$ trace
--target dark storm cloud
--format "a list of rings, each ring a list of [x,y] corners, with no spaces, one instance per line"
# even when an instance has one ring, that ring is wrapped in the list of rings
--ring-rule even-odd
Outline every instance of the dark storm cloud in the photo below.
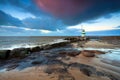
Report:
[[[62,17],[64,23],[68,25],[75,25],[79,23],[81,23],[85,21],[92,20],[96,19],[107,14],[113,13],[119,11],[120,11],[120,0],[36,0],[36,4],[37,3],[39,7],[55,16],[60,18]],[[112,16],[106,16],[106,18],[110,18]]]
[[[11,16],[1,11],[0,12],[0,25],[5,25],[18,26],[23,26],[22,22],[18,19]]]

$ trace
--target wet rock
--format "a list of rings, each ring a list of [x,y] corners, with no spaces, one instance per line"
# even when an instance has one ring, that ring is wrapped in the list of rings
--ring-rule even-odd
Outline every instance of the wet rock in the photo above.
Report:
[[[67,65],[69,66],[67,67],[76,68],[80,69],[81,65],[82,64],[76,63],[72,63]]]
[[[24,48],[15,48],[17,49],[13,49],[10,54],[12,58],[24,58],[28,55],[30,51],[28,49]]]
[[[69,40],[71,42],[84,41],[89,41],[91,39],[89,37],[85,37],[85,39],[82,37],[68,37],[63,40]]]
[[[58,75],[58,80],[75,80],[75,78],[68,72],[67,68],[63,68],[57,67],[53,66],[55,67],[48,67],[45,71],[45,73],[52,74],[53,73]]]
[[[80,53],[82,54],[86,57],[94,57],[95,56],[95,52],[90,50],[84,50]]]
[[[72,76],[68,74],[66,75],[59,75],[58,80],[74,80],[76,79]]]
[[[48,58],[54,58],[58,56],[57,54],[45,53],[44,56]]]
[[[105,76],[109,78],[111,79],[109,80],[118,80],[120,79],[114,76],[109,73],[97,71],[96,74],[98,76]]]
[[[69,56],[74,57],[80,54],[80,51],[65,51],[61,52],[58,54],[65,55]]]
[[[25,49],[28,53],[29,55],[31,52],[31,48],[25,48]]]
[[[10,50],[0,50],[0,59],[8,59],[10,56]]]
[[[42,46],[43,50],[47,50],[55,48],[62,47],[68,45],[69,42],[62,42],[58,43],[50,44]]]
[[[36,65],[37,64],[41,64],[43,62],[41,61],[34,61],[30,64]]]
[[[72,63],[67,66],[74,68],[77,68],[84,74],[88,76],[91,76],[92,74],[96,74],[96,68],[93,67],[88,65],[77,63]]]
[[[104,54],[106,53],[101,51],[95,50],[85,50],[81,51],[81,53],[82,54],[87,57],[94,57],[96,53],[97,54]]]
[[[22,51],[21,50],[20,55],[19,57],[23,58],[27,56],[28,52],[26,51]]]
[[[52,46],[48,44],[49,45],[42,46],[43,50],[53,49],[52,48]]]
[[[56,65],[54,64],[66,66],[67,64],[64,63],[60,60],[53,59],[49,59],[45,64],[50,65]]]
[[[50,74],[54,73],[59,74],[64,74],[68,73],[67,69],[61,68],[52,68],[48,67],[44,72]]]
[[[34,56],[31,56],[27,57],[31,60],[33,60],[37,58]]]
[[[90,37],[86,37],[86,41],[90,41]]]
[[[91,70],[90,70],[87,68],[83,68],[79,70],[84,74],[88,76],[91,76],[92,73]]]
[[[14,69],[20,65],[18,64],[11,64],[13,65],[9,65],[7,68],[7,71],[13,70]]]
[[[72,59],[68,56],[64,56],[66,57],[62,57],[61,61],[62,59],[66,60],[68,60]]]
[[[112,75],[106,75],[112,80],[120,80],[117,78]]]
[[[51,45],[52,48],[61,47],[68,45],[69,42],[59,42],[61,43],[56,43]]]
[[[102,72],[98,71],[96,73],[97,76],[104,76],[106,75]]]
[[[71,42],[75,42],[80,41],[80,37],[68,37],[63,40],[69,40]]]
[[[65,55],[68,53],[64,51],[62,52],[58,53],[60,54]]]
[[[69,56],[74,57],[80,54],[80,52],[70,52],[66,54]]]
[[[36,47],[31,48],[31,52],[38,52],[42,50],[43,50],[43,48],[38,46]]]
[[[93,50],[95,54],[105,54],[105,52],[96,50]]]
[[[43,71],[48,74],[52,74],[53,72],[53,70],[51,69],[47,69]]]

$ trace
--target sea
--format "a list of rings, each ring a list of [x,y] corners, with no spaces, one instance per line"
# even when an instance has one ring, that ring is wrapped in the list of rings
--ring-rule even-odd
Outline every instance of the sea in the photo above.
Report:
[[[1,36],[0,39],[0,50],[11,50],[15,48],[25,48],[39,46],[47,44],[50,44],[64,41],[63,38],[64,37],[52,37],[42,36],[40,37],[34,36],[35,37],[31,36],[33,37],[29,36],[24,36],[26,37],[19,36],[21,37],[13,36]]]

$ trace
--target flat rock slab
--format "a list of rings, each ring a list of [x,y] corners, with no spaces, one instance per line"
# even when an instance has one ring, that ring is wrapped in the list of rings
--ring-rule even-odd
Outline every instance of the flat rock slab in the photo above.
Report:
[[[95,50],[85,50],[81,51],[81,53],[82,54],[86,57],[94,57],[96,53],[97,54],[104,54],[106,53],[101,51]]]

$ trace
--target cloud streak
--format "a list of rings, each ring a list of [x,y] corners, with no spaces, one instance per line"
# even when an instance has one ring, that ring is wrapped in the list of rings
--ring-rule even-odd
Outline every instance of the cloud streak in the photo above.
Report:
[[[7,14],[2,11],[0,11],[0,25],[4,25],[15,26],[23,26],[22,20],[21,22],[19,19],[15,18],[10,15]]]

